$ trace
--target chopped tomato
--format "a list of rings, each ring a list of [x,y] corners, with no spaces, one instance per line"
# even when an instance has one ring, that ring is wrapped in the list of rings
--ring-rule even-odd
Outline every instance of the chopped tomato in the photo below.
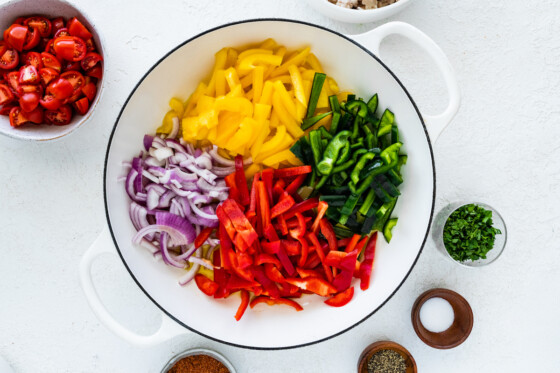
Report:
[[[89,52],[95,52],[96,50],[95,44],[94,43],[93,38],[91,38],[85,41],[87,50]]]
[[[12,102],[11,103],[7,103],[1,106],[0,109],[0,115],[7,116],[9,116],[11,110],[15,107],[19,107],[20,106],[16,103]]]
[[[41,55],[42,60],[44,67],[50,68],[60,73],[61,71],[61,64],[57,58],[53,55],[49,53],[45,52],[44,51]]]
[[[39,16],[36,16],[28,18],[23,23],[31,28],[37,29],[40,34],[42,37],[46,37],[50,36],[52,27],[51,21],[44,17]]]
[[[67,28],[62,28],[58,30],[57,30],[54,36],[54,38],[57,38],[61,36],[71,36]]]
[[[9,70],[15,68],[18,64],[19,60],[19,56],[16,50],[17,49],[7,47],[4,52],[0,57],[0,68],[4,69],[5,70]]]
[[[25,43],[28,31],[28,27],[16,24],[12,24],[4,33],[4,40],[19,52],[21,52]]]
[[[48,110],[44,112],[46,122],[51,124],[58,125],[65,125],[69,124],[72,118],[72,108],[68,105],[61,105],[58,109],[54,110]]]
[[[85,79],[81,73],[77,71],[68,71],[61,74],[60,78],[64,79],[71,83],[73,87],[73,91],[72,95],[76,94],[77,92],[81,92],[81,88],[85,85]]]
[[[63,18],[62,17],[58,17],[50,20],[52,27],[50,35],[53,36],[55,35],[58,30],[65,27],[65,22]]]
[[[86,75],[99,79],[101,79],[103,74],[103,72],[102,68],[98,63],[97,65],[90,69],[91,70],[86,71]]]
[[[4,53],[8,48],[8,47],[4,41],[0,41],[0,55],[1,57]]]
[[[87,97],[90,102],[94,99],[97,92],[97,89],[95,84],[90,82],[91,83],[86,83],[84,87],[82,89],[83,94]]]
[[[9,84],[13,92],[19,95],[18,91],[19,91],[20,86],[19,81],[19,72],[17,71],[11,71],[5,75],[6,82]]]
[[[19,99],[19,103],[21,107],[21,109],[25,112],[30,112],[36,109],[39,104],[40,97],[39,94],[35,93],[24,93]]]
[[[81,66],[80,61],[63,61],[62,66],[62,71],[66,72],[67,71],[81,71]]]
[[[250,302],[250,307],[253,308],[258,304],[263,303],[265,303],[271,306],[274,305],[287,305],[292,307],[297,311],[301,311],[304,309],[298,303],[290,299],[283,298],[273,299],[269,297],[265,296],[259,296],[255,298]]]
[[[345,305],[350,302],[350,301],[353,297],[354,293],[354,286],[350,287],[344,291],[326,300],[324,303],[330,306],[335,307],[341,307]]]
[[[37,52],[28,52],[22,60],[25,65],[30,65],[34,66],[37,70],[43,68],[43,62],[42,64],[41,54]]]
[[[53,80],[58,78],[59,76],[58,72],[55,70],[51,68],[45,67],[47,68],[43,68],[39,69],[39,73],[41,80],[41,81],[44,86],[48,86]]]
[[[59,109],[62,105],[62,100],[56,99],[54,96],[47,94],[39,101],[41,106],[48,110],[55,110]]]
[[[20,96],[27,93],[34,93],[39,95],[40,97],[43,93],[43,88],[41,85],[35,84],[19,84],[17,90],[18,95]]]
[[[69,31],[72,36],[75,36],[85,40],[92,38],[92,35],[84,25],[75,17],[72,17],[68,22],[67,26]]]
[[[19,83],[22,84],[35,84],[39,83],[40,79],[39,74],[36,68],[32,65],[26,65],[20,70],[19,77]]]
[[[37,46],[40,42],[41,41],[41,37],[38,31],[34,28],[30,28],[27,33],[25,41],[23,47],[24,50],[28,50],[33,48]]]
[[[55,98],[63,100],[73,95],[74,89],[73,85],[67,80],[62,78],[59,78],[52,82],[51,82],[47,88],[47,93],[52,94]]]
[[[219,287],[219,285],[205,276],[201,274],[196,274],[194,279],[198,288],[205,294],[209,296],[213,296],[215,294]]]
[[[24,114],[22,110],[19,106],[17,106],[12,108],[9,115],[10,121],[10,125],[15,128],[27,123],[31,122]]]
[[[87,97],[84,97],[74,102],[73,106],[76,108],[77,112],[81,115],[85,115],[87,112],[89,108],[89,103]]]
[[[54,48],[54,39],[50,39],[46,44],[44,51],[53,55],[56,55],[56,52]]]
[[[61,36],[54,39],[54,44],[53,44],[56,56],[62,59],[70,61],[81,61],[85,57],[87,50],[85,43],[82,39],[72,36]]]
[[[14,99],[14,95],[13,94],[8,86],[4,84],[0,84],[0,105],[3,105],[13,100]]]

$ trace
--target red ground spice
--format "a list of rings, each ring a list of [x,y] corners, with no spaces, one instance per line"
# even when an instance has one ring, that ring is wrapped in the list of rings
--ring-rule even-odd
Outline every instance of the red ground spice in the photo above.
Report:
[[[192,355],[184,358],[175,363],[175,364],[167,373],[229,373],[228,368],[219,361],[209,356],[205,355]]]

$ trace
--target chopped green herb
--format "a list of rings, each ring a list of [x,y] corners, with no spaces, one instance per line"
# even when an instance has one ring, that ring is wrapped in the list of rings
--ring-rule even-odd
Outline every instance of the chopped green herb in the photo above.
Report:
[[[447,220],[443,232],[443,241],[447,251],[454,260],[460,261],[485,259],[488,252],[493,248],[496,234],[501,234],[500,230],[493,227],[492,212],[474,204],[468,204],[459,208],[452,213]]]

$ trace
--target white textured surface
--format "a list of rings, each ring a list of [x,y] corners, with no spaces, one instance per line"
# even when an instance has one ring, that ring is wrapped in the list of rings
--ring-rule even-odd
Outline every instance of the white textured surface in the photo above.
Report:
[[[128,345],[107,331],[91,313],[77,281],[77,266],[81,256],[105,224],[102,196],[102,173],[106,142],[119,110],[137,80],[166,51],[188,37],[213,26],[240,19],[262,17],[289,17],[313,22],[345,33],[360,33],[376,25],[343,25],[313,13],[302,0],[230,1],[140,1],[116,13],[112,0],[75,1],[96,22],[107,39],[107,88],[93,120],[67,139],[55,143],[31,144],[0,137],[0,207],[0,251],[0,352],[17,372],[157,372],[172,355],[191,347],[207,347],[225,354],[240,372],[353,372],[362,348],[378,339],[391,339],[404,345],[413,353],[421,372],[493,372],[556,371],[560,364],[557,348],[560,343],[560,263],[559,228],[560,148],[556,140],[560,137],[560,2],[549,0],[529,3],[521,0],[471,1],[459,2],[429,0],[417,1],[394,19],[410,22],[431,36],[448,55],[457,72],[463,93],[463,104],[459,114],[435,146],[438,194],[436,208],[455,199],[485,200],[498,209],[505,219],[509,234],[506,250],[496,263],[481,269],[461,268],[446,260],[429,240],[419,262],[399,292],[379,312],[358,327],[334,339],[302,349],[274,352],[249,351],[222,345],[192,334],[146,350]],[[424,345],[414,333],[409,319],[413,300],[426,289],[442,286],[462,293],[473,307],[475,322],[471,337],[462,345],[446,352]],[[108,256],[93,266],[102,298],[117,318],[137,331],[146,333],[157,329],[158,312],[131,280],[121,263]],[[444,107],[445,93],[434,68],[416,48],[400,38],[392,38],[381,48],[384,58],[410,90],[423,112],[433,112]]]

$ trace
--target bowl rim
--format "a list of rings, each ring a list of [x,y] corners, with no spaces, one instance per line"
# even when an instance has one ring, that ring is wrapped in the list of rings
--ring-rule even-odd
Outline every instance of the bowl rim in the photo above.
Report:
[[[445,252],[444,254],[448,259],[464,268],[476,269],[486,267],[495,262],[503,253],[507,243],[507,226],[504,219],[497,209],[485,202],[477,201],[468,202],[465,200],[457,200],[446,205],[441,209],[451,206],[450,212],[445,214],[445,220],[442,227],[442,235],[437,237],[441,244]],[[466,263],[473,263],[470,260],[462,262],[458,261],[451,257],[451,256],[445,247],[443,240],[443,230],[451,214],[461,207],[472,204],[476,205],[493,212],[493,219],[500,220],[503,226],[503,230],[501,233],[504,239],[502,247],[500,247],[498,255],[491,260],[485,259],[480,259],[479,265],[471,265]],[[495,250],[494,246],[491,250]]]
[[[166,373],[180,360],[186,357],[194,355],[204,355],[209,356],[217,360],[227,367],[230,373],[236,373],[236,371],[232,364],[220,353],[216,351],[205,348],[193,348],[186,350],[179,353],[170,358],[168,362],[163,366],[161,373]]]
[[[356,11],[363,15],[368,14],[372,14],[376,13],[387,12],[398,7],[402,7],[414,0],[398,0],[397,2],[384,6],[380,8],[368,9],[351,9],[342,7],[332,3],[328,0],[307,0],[314,3],[318,4],[324,1],[325,5],[318,5],[323,6],[331,9],[335,11],[353,16],[354,16]]]
[[[398,291],[407,280],[418,261],[427,241],[434,215],[436,195],[436,172],[433,148],[425,123],[417,105],[408,91],[399,79],[379,57],[362,45],[348,36],[341,33],[313,23],[292,19],[268,17],[269,18],[255,18],[226,23],[206,30],[183,41],[166,53],[151,66],[136,84],[124,103],[115,121],[108,140],[104,164],[103,179],[103,193],[105,213],[110,234],[118,254],[124,266],[136,284],[149,299],[167,316],[186,329],[211,340],[231,346],[253,350],[266,351],[289,350],[314,345],[331,339],[343,334],[361,324],[385,305]],[[312,341],[293,345],[270,347],[264,347],[245,345],[226,341],[203,333],[184,323],[168,311],[154,299],[140,283],[127,263],[121,251],[112,227],[109,211],[107,184],[107,177],[109,157],[114,135],[120,120],[128,103],[138,88],[152,71],[168,57],[180,48],[194,40],[215,31],[237,25],[257,22],[280,22],[293,23],[315,28],[335,35],[353,44],[362,50],[379,63],[388,72],[403,91],[412,105],[422,126],[427,143],[430,157],[433,181],[430,212],[425,233],[419,248],[418,254],[401,282],[387,298],[376,308],[367,314],[360,320],[352,325],[331,335]]]
[[[98,106],[103,95],[106,82],[106,55],[105,46],[106,44],[103,33],[99,31],[99,28],[93,28],[94,23],[91,17],[81,8],[74,3],[66,0],[49,0],[51,1],[61,3],[72,8],[77,12],[76,17],[82,17],[91,26],[92,32],[99,40],[98,50],[103,58],[102,69],[102,77],[97,86],[97,92],[93,102],[91,103],[87,113],[81,117],[79,121],[67,132],[62,133],[43,138],[34,138],[24,137],[14,131],[4,132],[0,132],[0,134],[10,138],[27,142],[33,142],[42,143],[58,141],[67,136],[74,133],[86,123],[92,119],[94,111]],[[0,9],[2,9],[21,2],[25,2],[27,0],[10,0],[0,5]],[[28,15],[39,14],[35,12],[28,12]],[[45,125],[44,123],[40,125]]]

